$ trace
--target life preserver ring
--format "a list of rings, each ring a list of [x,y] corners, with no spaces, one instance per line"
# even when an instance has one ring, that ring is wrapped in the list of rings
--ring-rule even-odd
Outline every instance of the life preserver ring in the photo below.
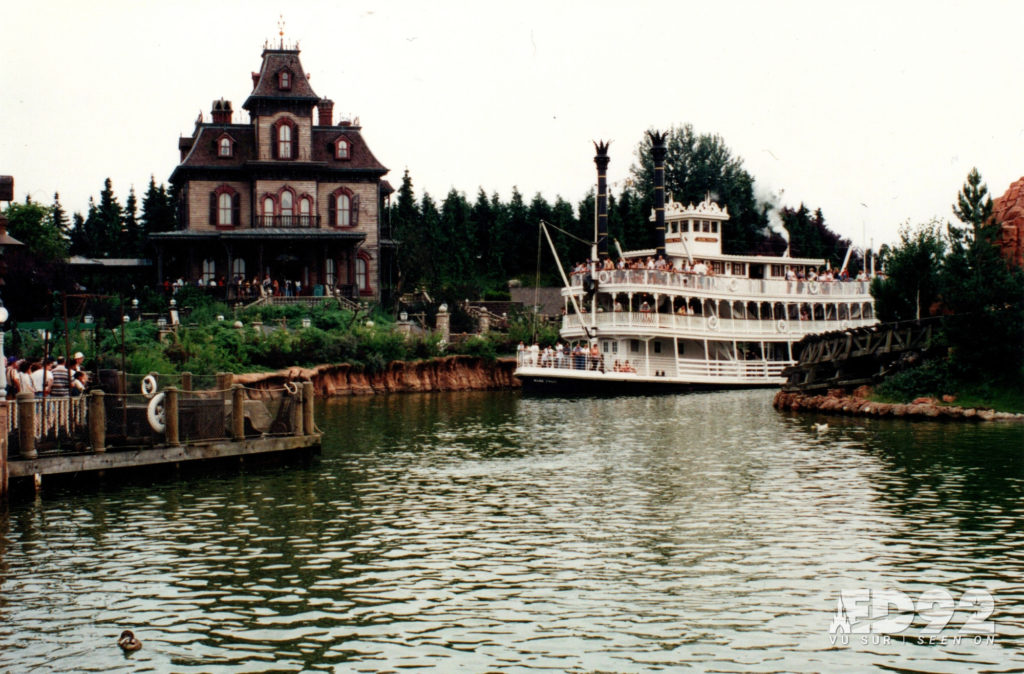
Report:
[[[607,283],[609,279],[609,275],[607,271],[601,271],[598,276],[598,279],[600,283]]]
[[[734,292],[736,292],[738,288],[738,280],[734,278],[729,282],[728,287],[729,291]]]
[[[779,319],[776,325],[778,332],[783,333],[788,332],[788,325],[785,319]]]
[[[820,290],[819,283],[816,281],[812,281],[807,284],[809,294],[818,294]]]
[[[712,330],[717,330],[719,326],[719,319],[717,315],[712,315],[707,318],[707,327]]]
[[[141,382],[141,392],[146,398],[151,399],[157,393],[158,385],[156,378],[151,375],[146,375]]]
[[[286,391],[289,395],[296,396],[299,390],[299,386],[298,383],[292,382],[285,382],[284,387]]]
[[[164,402],[165,400],[165,394],[162,392],[156,394],[151,398],[147,407],[147,419],[152,429],[156,432],[161,433],[166,430],[166,418]]]

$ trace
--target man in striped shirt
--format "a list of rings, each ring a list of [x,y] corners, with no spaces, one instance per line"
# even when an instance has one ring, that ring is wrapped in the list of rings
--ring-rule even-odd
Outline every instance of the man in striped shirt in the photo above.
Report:
[[[57,358],[56,366],[52,370],[52,376],[51,395],[54,397],[68,397],[70,393],[70,375],[65,362],[65,358],[61,356]]]

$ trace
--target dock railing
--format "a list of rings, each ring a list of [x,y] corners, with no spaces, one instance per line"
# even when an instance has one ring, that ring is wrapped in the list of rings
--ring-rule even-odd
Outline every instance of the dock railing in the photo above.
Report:
[[[312,435],[317,433],[313,417],[314,390],[311,382],[289,382],[279,388],[251,388],[232,383],[232,374],[217,375],[218,385],[211,389],[191,390],[191,377],[174,376],[171,382],[179,385],[160,388],[154,383],[143,393],[123,393],[126,382],[146,375],[124,377],[117,373],[120,379],[106,391],[99,389],[74,398],[35,398],[33,394],[21,394],[9,401],[7,432],[10,460],[33,459],[40,456],[103,452],[164,446],[177,446],[278,436]]]

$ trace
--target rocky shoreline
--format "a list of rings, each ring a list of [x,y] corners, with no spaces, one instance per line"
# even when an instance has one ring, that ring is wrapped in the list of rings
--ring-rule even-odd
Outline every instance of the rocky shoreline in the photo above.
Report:
[[[944,396],[942,400],[931,398],[919,398],[905,404],[875,402],[869,399],[873,389],[863,385],[851,392],[841,389],[829,389],[827,395],[810,395],[794,392],[778,391],[772,404],[780,410],[889,418],[936,419],[952,419],[985,421],[996,420],[1011,420],[1024,421],[1024,414],[1005,413],[983,408],[965,408],[951,404],[956,400],[950,396]]]
[[[359,370],[348,364],[325,364],[309,368],[293,367],[273,372],[237,374],[232,380],[251,388],[262,389],[279,388],[290,381],[312,381],[317,397],[371,395],[390,393],[495,390],[518,388],[522,385],[513,375],[516,365],[516,358],[501,358],[491,361],[474,356],[454,355],[422,361],[396,361],[389,364],[383,371],[370,373]]]

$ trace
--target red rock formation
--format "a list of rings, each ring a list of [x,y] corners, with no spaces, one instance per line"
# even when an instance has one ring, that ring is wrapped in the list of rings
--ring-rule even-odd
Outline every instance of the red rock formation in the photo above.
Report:
[[[941,405],[933,398],[919,398],[908,404],[893,404],[873,402],[856,395],[846,395],[842,389],[830,389],[826,395],[810,395],[794,392],[779,391],[775,396],[773,404],[777,409],[798,412],[807,412],[879,417],[899,417],[923,419],[947,418],[951,419],[1004,420],[1024,421],[1024,414],[1003,413],[985,409],[978,409]],[[864,388],[858,388],[856,393],[865,394]]]
[[[349,364],[318,365],[312,368],[295,367],[268,373],[251,373],[236,375],[233,381],[252,388],[280,388],[288,381],[311,381],[318,396],[371,395],[381,393],[486,390],[517,388],[522,384],[512,375],[515,369],[515,359],[501,359],[491,362],[473,356],[450,356],[425,361],[403,362],[391,362],[384,371],[369,374],[355,369]]]
[[[1005,257],[1018,266],[1024,266],[1024,177],[1011,184],[1004,195],[994,200],[992,221],[1000,224],[1000,232],[998,243]]]

